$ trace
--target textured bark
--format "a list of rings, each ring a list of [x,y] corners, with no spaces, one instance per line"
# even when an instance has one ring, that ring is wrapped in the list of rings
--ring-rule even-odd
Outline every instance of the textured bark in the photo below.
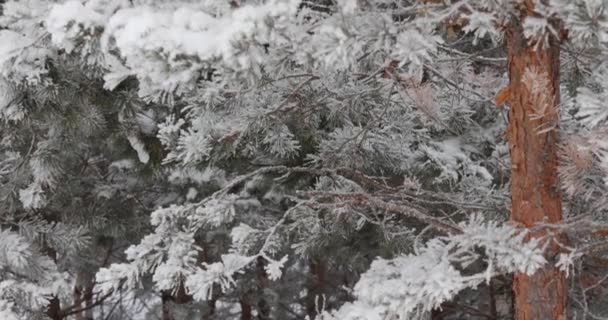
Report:
[[[514,18],[507,30],[508,52],[509,91],[510,97],[508,137],[511,157],[512,220],[526,227],[530,227],[540,222],[555,223],[561,220],[561,200],[557,175],[557,132],[559,96],[559,40],[552,37],[547,46],[535,47],[524,38],[522,26],[523,17],[532,14],[532,1],[526,1],[522,10],[522,16]],[[554,265],[554,257],[559,250],[556,245],[550,244],[546,252],[546,257],[549,263],[533,275],[514,274],[513,289],[514,320],[565,320],[565,276]],[[550,86],[540,93],[530,91],[522,77],[530,70],[547,79]],[[539,101],[544,101],[548,107],[543,110],[542,117],[537,117],[540,108]],[[545,231],[530,233],[530,237],[539,237],[545,235]],[[550,127],[555,127],[547,132],[538,130]]]

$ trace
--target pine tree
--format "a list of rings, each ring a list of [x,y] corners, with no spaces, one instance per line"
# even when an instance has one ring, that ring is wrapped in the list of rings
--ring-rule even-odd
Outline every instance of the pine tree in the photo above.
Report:
[[[557,171],[558,161],[557,157],[560,95],[560,33],[541,38],[526,38],[524,24],[527,18],[534,15],[534,1],[521,2],[521,13],[512,18],[507,29],[508,62],[509,74],[509,126],[507,135],[510,147],[511,163],[511,171],[512,219],[528,228],[533,227],[537,223],[559,223],[562,219],[562,208]],[[513,281],[514,319],[563,319],[565,315],[566,300],[565,275],[557,266],[549,265],[530,276],[523,274],[515,274]],[[561,251],[557,243],[549,243],[545,253],[549,260]],[[548,21],[547,27],[562,32],[556,18]],[[531,234],[531,237],[541,237],[548,234],[546,229]],[[558,236],[562,243],[565,238]]]
[[[0,135],[0,196],[2,200],[0,239],[0,315],[7,319],[129,318],[196,319],[462,319],[514,317],[520,319],[600,318],[607,313],[604,306],[606,211],[606,85],[605,44],[608,29],[602,0],[548,1],[269,0],[211,1],[104,0],[62,1],[27,0],[4,3],[0,23]]]

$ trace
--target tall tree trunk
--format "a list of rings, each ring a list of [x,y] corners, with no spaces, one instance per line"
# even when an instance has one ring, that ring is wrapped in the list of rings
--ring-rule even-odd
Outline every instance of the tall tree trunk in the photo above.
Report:
[[[539,46],[524,39],[522,23],[525,17],[533,14],[533,4],[532,0],[525,0],[520,17],[515,17],[507,29],[509,85],[509,99],[510,103],[508,135],[511,159],[511,182],[512,204],[511,219],[529,228],[539,222],[554,223],[561,221],[561,200],[557,175],[558,124],[559,118],[559,40],[552,36],[548,44]],[[547,247],[546,256],[549,263],[533,275],[515,274],[513,281],[514,320],[565,320],[565,276],[554,265],[554,257],[559,249],[553,242]],[[538,84],[545,80],[548,84],[545,90],[530,90],[531,82]],[[546,235],[545,231],[530,233],[530,237],[540,237]]]

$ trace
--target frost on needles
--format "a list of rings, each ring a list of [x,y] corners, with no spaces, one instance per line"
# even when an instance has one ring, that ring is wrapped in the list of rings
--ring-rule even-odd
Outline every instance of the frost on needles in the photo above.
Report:
[[[544,268],[558,268],[569,276],[569,317],[607,318],[604,285],[606,271],[597,265],[605,253],[607,152],[606,69],[607,13],[603,0],[525,1],[534,7],[533,15],[521,17],[523,1],[269,0],[224,1],[96,0],[61,1],[25,0],[3,2],[0,18],[0,319],[101,319],[102,315],[114,319],[349,319],[382,320],[431,318],[468,319],[473,311],[496,318],[511,316],[505,307],[512,298],[510,274],[531,275]],[[537,102],[532,122],[545,118],[548,105],[559,102],[560,122],[538,129],[540,134],[559,129],[559,181],[554,191],[562,193],[564,221],[556,225],[540,223],[527,229],[509,220],[511,164],[505,134],[509,106],[496,107],[509,96],[505,30],[516,17],[521,20],[521,33],[540,49],[562,36],[561,82],[552,87],[547,74],[533,67],[522,73],[523,86]],[[545,99],[547,90],[562,89],[559,101]],[[558,245],[560,253],[548,258],[545,248]]]

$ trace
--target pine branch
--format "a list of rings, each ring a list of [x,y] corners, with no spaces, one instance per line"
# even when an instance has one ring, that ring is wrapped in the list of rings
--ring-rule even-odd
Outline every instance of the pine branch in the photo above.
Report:
[[[458,234],[463,232],[459,227],[423,212],[421,210],[411,207],[390,203],[378,198],[365,193],[347,193],[325,192],[304,192],[303,194],[312,197],[317,200],[321,200],[325,198],[332,198],[342,200],[341,204],[346,204],[363,206],[367,206],[374,209],[379,209],[388,212],[397,213],[409,217],[415,218],[433,227],[439,231],[452,234]],[[312,204],[313,209],[316,204]]]

